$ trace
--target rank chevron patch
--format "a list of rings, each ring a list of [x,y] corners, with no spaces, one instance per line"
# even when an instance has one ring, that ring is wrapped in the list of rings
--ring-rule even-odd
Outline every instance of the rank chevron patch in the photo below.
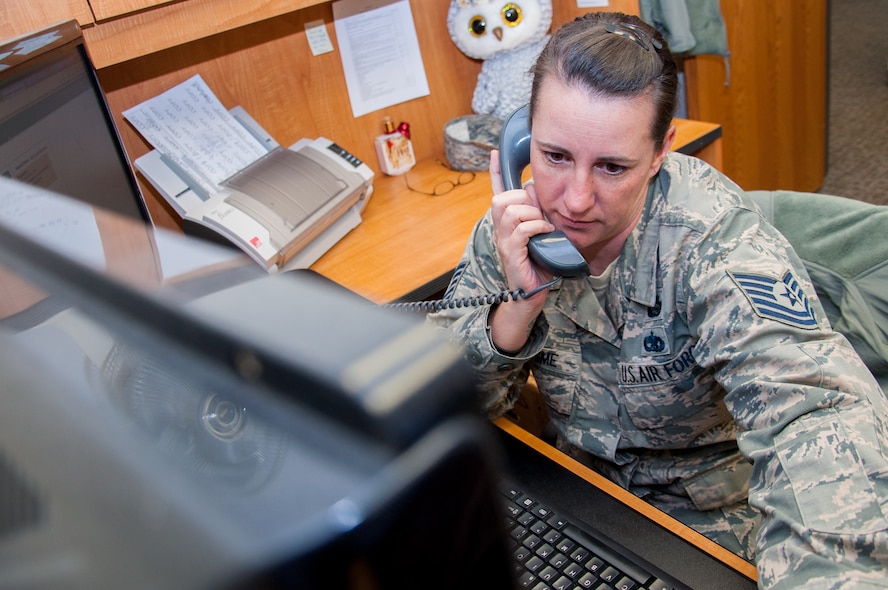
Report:
[[[752,273],[740,273],[728,271],[729,275],[751,303],[755,312],[762,317],[772,319],[790,325],[804,329],[810,329],[817,328],[818,324],[807,297],[802,290],[801,286],[789,270],[780,280],[769,276]]]

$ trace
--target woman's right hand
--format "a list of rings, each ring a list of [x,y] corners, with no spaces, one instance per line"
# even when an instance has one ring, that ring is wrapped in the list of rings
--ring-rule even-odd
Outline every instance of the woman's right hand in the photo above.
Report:
[[[510,289],[522,289],[527,293],[549,282],[551,278],[533,264],[529,256],[527,246],[531,236],[552,231],[554,227],[545,219],[536,199],[533,185],[529,184],[526,188],[505,191],[501,178],[498,153],[495,149],[491,154],[490,166],[491,182],[494,193],[491,206],[495,243]],[[545,302],[547,289],[528,299],[521,299],[497,306],[490,317],[491,336],[496,346],[502,350],[519,350],[526,341],[534,321],[539,314]]]

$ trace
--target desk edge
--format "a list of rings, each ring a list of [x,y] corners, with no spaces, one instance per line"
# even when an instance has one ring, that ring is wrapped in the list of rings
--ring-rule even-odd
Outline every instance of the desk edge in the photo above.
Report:
[[[672,517],[655,508],[616,484],[536,437],[505,417],[494,420],[494,424],[502,430],[570,471],[658,524],[689,542],[733,570],[753,581],[757,581],[757,571],[755,565],[743,559]]]

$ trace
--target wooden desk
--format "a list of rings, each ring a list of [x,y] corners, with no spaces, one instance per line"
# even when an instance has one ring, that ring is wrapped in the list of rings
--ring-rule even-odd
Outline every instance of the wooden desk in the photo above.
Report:
[[[420,161],[405,175],[393,177],[381,176],[374,179],[374,193],[363,215],[362,223],[341,240],[311,267],[315,271],[377,303],[385,303],[399,299],[412,300],[427,298],[444,289],[461,255],[474,224],[489,208],[491,193],[489,172],[477,172],[473,181],[457,187],[445,195],[434,197],[409,190],[407,184],[416,189],[431,192],[435,185],[446,180],[456,181],[460,174],[448,169],[435,160]],[[721,127],[716,124],[677,119],[677,134],[673,150],[699,156],[717,168],[722,166]]]

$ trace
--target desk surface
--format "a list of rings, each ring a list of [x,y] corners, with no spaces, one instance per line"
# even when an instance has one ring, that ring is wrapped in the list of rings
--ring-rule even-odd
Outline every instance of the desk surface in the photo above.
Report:
[[[362,222],[310,267],[315,271],[377,303],[383,303],[400,299],[424,299],[446,287],[450,274],[461,256],[472,227],[489,207],[491,196],[489,172],[478,172],[472,182],[460,186],[443,196],[429,196],[408,190],[407,182],[416,189],[429,192],[439,183],[448,180],[455,181],[459,175],[433,159],[417,163],[412,170],[401,176],[379,176],[374,181],[374,193],[362,217]],[[721,168],[721,127],[716,124],[677,119],[677,136],[673,147],[675,151],[697,155],[717,168]]]

